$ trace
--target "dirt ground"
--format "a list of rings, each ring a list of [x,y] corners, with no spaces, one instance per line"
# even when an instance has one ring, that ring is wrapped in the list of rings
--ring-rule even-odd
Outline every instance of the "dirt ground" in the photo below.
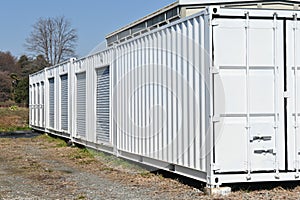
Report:
[[[300,187],[296,185],[280,187],[280,186],[271,187],[267,186],[263,189],[239,189],[226,197],[213,197],[205,195],[200,188],[181,183],[181,179],[163,177],[117,158],[93,151],[74,147],[68,147],[64,141],[52,138],[46,135],[40,135],[30,138],[28,134],[21,138],[13,136],[9,138],[0,138],[0,199],[161,199],[266,199],[300,199]],[[201,183],[189,180],[191,184],[200,187]]]

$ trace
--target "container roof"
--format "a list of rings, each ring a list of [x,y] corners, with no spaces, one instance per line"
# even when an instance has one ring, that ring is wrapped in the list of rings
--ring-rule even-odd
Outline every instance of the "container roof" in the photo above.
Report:
[[[107,35],[106,38],[107,38],[117,33],[127,29],[129,27],[131,27],[136,25],[151,18],[160,14],[177,6],[178,6],[178,2],[175,2],[160,9],[140,19],[133,22],[134,23],[128,24],[129,25],[123,27],[118,30]]]
[[[177,0],[177,1],[163,8],[144,17],[134,22],[115,31],[107,35],[106,39],[109,45],[115,41],[119,41],[121,39],[118,37],[124,38],[131,35],[132,29],[136,28],[140,28],[141,30],[150,28],[144,25],[144,24],[153,19],[157,21],[156,18],[167,13],[168,11],[172,11],[172,9],[178,9],[176,16],[181,17],[180,8],[184,7],[188,7],[203,8],[206,6],[214,5],[217,6],[244,6],[256,4],[273,4],[294,5],[298,5],[297,9],[300,3],[300,0]]]
[[[274,2],[291,3],[300,3],[300,1],[298,0],[178,0],[179,4],[182,5],[214,5],[231,4],[239,4],[256,3],[270,3]]]

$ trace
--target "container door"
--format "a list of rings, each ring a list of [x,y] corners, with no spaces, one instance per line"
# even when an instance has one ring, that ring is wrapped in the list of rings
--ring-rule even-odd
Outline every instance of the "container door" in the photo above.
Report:
[[[66,131],[68,131],[68,97],[68,75],[62,75],[61,78],[61,130]]]
[[[54,128],[54,114],[55,116],[54,107],[54,78],[50,78],[49,81],[49,126],[50,128]]]
[[[86,74],[85,72],[76,75],[77,79],[77,91],[76,106],[77,114],[76,121],[77,135],[81,137],[86,138],[86,89],[87,91],[86,84]]]
[[[37,102],[36,102],[37,104],[36,109],[37,123],[36,125],[40,127],[41,126],[40,121],[40,85],[41,84],[37,83],[36,94]]]
[[[97,102],[96,115],[97,113],[96,125],[97,141],[104,142],[110,142],[109,126],[110,124],[109,116],[110,110],[110,74],[109,67],[104,67],[102,68],[97,70]]]
[[[44,87],[44,82],[41,82],[41,121],[42,125],[40,126],[45,127],[45,116],[44,118],[45,111],[45,107],[44,102],[45,104],[44,95],[44,90],[45,92]]]
[[[296,18],[293,20],[287,21],[286,39],[287,49],[286,53],[287,57],[287,90],[286,94],[287,100],[287,123],[288,157],[288,169],[298,172],[300,167],[300,128],[299,124],[300,120],[300,23]]]
[[[213,119],[214,123],[215,158],[215,168],[216,172],[246,172],[250,177],[250,173],[256,171],[277,171],[284,168],[284,108],[283,104],[284,100],[283,95],[284,89],[283,48],[283,22],[276,20],[275,16],[273,20],[268,20],[250,19],[246,15],[244,19],[215,19],[213,23],[214,67],[212,71],[214,88],[213,94],[214,102],[214,115]]]

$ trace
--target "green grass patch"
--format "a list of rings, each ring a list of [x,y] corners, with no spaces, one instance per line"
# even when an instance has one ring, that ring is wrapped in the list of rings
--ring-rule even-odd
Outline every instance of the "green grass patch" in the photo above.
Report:
[[[1,115],[0,122],[0,132],[12,132],[17,131],[30,130],[29,125],[28,127],[29,119],[29,109],[27,108],[19,107],[15,106],[11,106],[11,107],[0,108],[0,117]]]
[[[119,158],[113,155],[111,155],[101,152],[94,150],[89,150],[94,157],[101,161],[101,162],[106,164],[107,168],[112,168],[112,169],[121,167],[121,168],[125,169],[132,170],[145,175],[145,177],[147,173],[149,173],[148,171],[137,165],[121,158]],[[106,170],[109,171],[111,170]]]
[[[91,160],[95,157],[94,156],[88,149],[84,148],[78,148],[78,150],[74,152],[74,153],[70,155],[70,159],[76,160],[80,160],[87,159],[89,160],[81,161],[83,165],[86,161],[87,163],[85,164],[89,164],[89,163],[93,161]]]
[[[64,139],[52,137],[46,134],[42,134],[44,135],[41,135],[35,138],[38,140],[40,139],[48,143],[56,144],[55,145],[55,147],[66,147],[67,145],[67,144]]]

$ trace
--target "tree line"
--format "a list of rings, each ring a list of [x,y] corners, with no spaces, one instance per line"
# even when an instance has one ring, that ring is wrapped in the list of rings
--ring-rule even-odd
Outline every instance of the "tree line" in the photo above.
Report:
[[[0,52],[0,101],[4,106],[7,102],[9,103],[14,102],[24,106],[28,106],[29,97],[28,93],[29,87],[29,75],[42,69],[51,65],[45,60],[44,55],[40,55],[35,58],[30,57],[23,55],[18,59],[9,52]]]
[[[0,106],[6,105],[12,103],[16,103],[24,106],[28,106],[29,98],[29,75],[50,66],[55,65],[71,57],[76,57],[75,51],[76,43],[78,38],[76,29],[72,28],[70,21],[63,17],[45,18],[41,18],[33,25],[32,30],[25,42],[25,46],[29,53],[33,53],[33,56],[23,55],[18,58],[14,57],[9,51],[5,52],[0,52]]]

